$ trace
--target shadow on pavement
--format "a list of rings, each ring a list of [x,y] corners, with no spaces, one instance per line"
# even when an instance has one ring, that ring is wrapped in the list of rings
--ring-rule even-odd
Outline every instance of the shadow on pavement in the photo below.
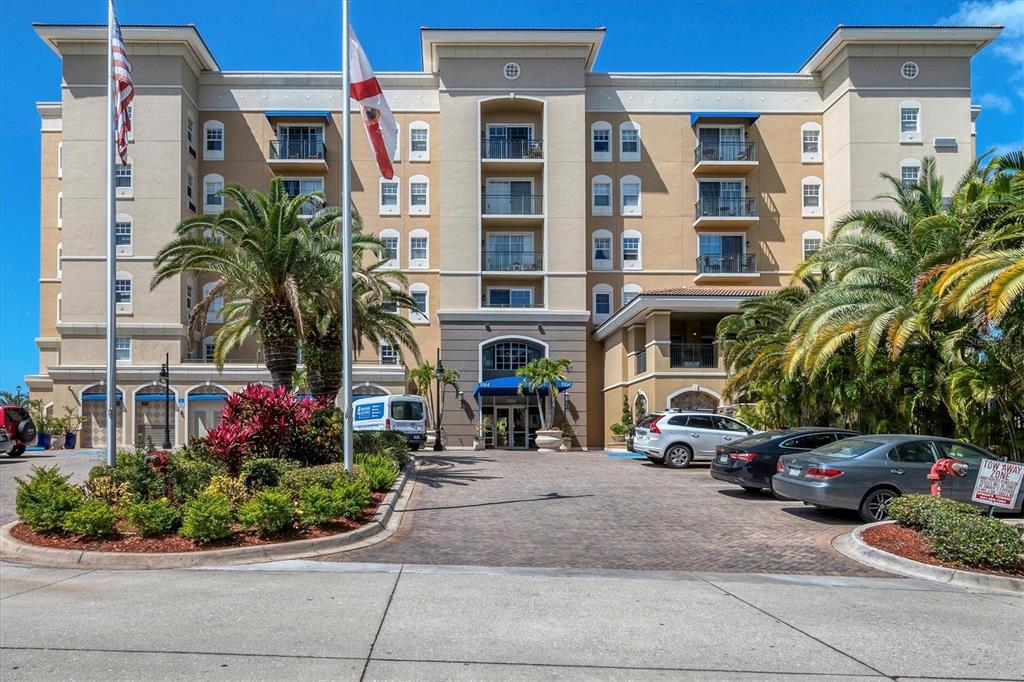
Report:
[[[852,522],[860,522],[855,512],[846,510],[825,510],[807,506],[798,506],[796,507],[783,507],[782,511],[795,517],[801,518],[809,521],[829,525],[843,525],[847,526]]]
[[[405,510],[406,512],[460,509],[492,506],[523,503],[553,501],[592,497],[596,496],[591,494],[573,495],[562,495],[558,493],[550,493],[540,497],[497,501],[460,505],[425,507],[410,508]]]

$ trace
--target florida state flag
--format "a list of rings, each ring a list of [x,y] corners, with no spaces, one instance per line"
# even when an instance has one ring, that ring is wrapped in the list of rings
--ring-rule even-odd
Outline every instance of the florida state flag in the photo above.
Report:
[[[349,30],[350,89],[351,97],[359,103],[362,117],[371,147],[381,174],[386,179],[391,179],[394,175],[392,160],[397,144],[398,128],[369,62],[354,32]]]

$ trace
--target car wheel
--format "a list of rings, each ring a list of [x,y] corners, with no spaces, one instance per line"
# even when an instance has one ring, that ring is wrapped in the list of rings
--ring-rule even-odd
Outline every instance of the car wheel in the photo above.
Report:
[[[22,445],[14,447],[8,454],[9,457],[18,457],[22,455],[26,450],[26,446]]]
[[[749,486],[739,486],[746,492],[752,494],[760,494],[761,488]]]
[[[866,495],[861,504],[859,510],[859,514],[862,520],[866,522],[876,522],[884,520],[887,516],[887,507],[890,502],[898,496],[897,492],[891,489],[886,488],[882,488],[870,492]]]
[[[419,451],[421,447],[421,443],[414,443],[416,444],[411,444],[410,449],[415,452],[415,451]]]
[[[693,453],[690,447],[684,444],[671,445],[666,452],[664,460],[665,464],[671,468],[675,468],[679,469],[688,467],[692,461],[693,457]]]

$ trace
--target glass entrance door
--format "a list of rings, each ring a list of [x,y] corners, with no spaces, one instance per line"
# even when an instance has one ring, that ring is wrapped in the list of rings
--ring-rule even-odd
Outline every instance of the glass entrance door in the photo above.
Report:
[[[506,447],[512,449],[525,449],[529,447],[529,426],[528,409],[526,405],[515,405],[511,406],[494,406],[493,423],[495,427],[495,443],[497,447]]]

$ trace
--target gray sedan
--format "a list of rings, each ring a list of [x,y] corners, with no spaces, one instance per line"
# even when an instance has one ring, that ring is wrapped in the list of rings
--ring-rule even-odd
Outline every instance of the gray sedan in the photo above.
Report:
[[[773,482],[775,493],[821,507],[856,510],[865,521],[877,521],[885,518],[887,504],[898,495],[914,493],[929,494],[931,484],[927,476],[934,462],[943,457],[959,459],[968,466],[963,477],[945,479],[942,485],[942,496],[969,503],[982,459],[1000,459],[986,450],[954,440],[936,437],[909,435],[871,435],[848,438],[802,454],[787,455],[781,458]],[[1015,511],[1020,512],[1022,501],[1019,497]]]

